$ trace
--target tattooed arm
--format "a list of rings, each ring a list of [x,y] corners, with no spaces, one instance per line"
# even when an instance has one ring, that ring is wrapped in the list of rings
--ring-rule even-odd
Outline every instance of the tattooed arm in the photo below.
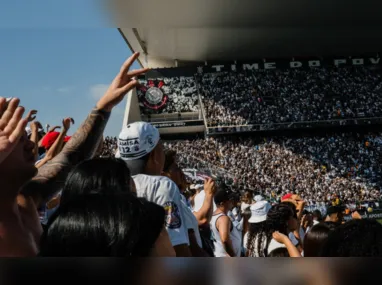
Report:
[[[37,176],[24,186],[22,193],[32,197],[37,207],[43,205],[51,196],[60,191],[71,168],[83,160],[92,158],[95,153],[112,110],[124,97],[129,91],[137,85],[137,81],[132,78],[147,71],[147,69],[134,70],[128,73],[129,68],[140,54],[136,53],[123,64],[119,73],[113,81],[106,93],[100,100],[84,122],[72,137],[59,155],[39,169]]]

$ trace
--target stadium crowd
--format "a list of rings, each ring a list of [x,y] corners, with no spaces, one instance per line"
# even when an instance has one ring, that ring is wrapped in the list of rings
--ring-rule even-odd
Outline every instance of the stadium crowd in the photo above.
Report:
[[[148,71],[144,69],[130,71],[130,67],[140,54],[135,53],[122,66],[108,89],[73,136],[66,135],[75,122],[72,118],[64,118],[61,126],[45,129],[38,121],[38,112],[32,109],[24,119],[25,109],[18,98],[0,98],[0,177],[2,184],[0,195],[0,256],[9,257],[103,256],[126,257],[168,256],[177,257],[303,257],[319,256],[336,257],[363,256],[382,256],[382,225],[354,210],[350,221],[344,221],[344,208],[340,204],[331,206],[324,212],[308,210],[307,204],[313,199],[335,194],[343,199],[370,198],[377,196],[377,189],[367,184],[369,179],[378,179],[376,163],[380,135],[354,139],[346,137],[300,139],[295,141],[287,139],[261,142],[224,139],[220,140],[210,139],[186,144],[178,142],[164,145],[156,128],[146,122],[135,122],[124,127],[117,139],[102,136],[112,111],[139,82],[134,78]],[[198,156],[203,160],[224,167],[242,176],[234,182],[256,186],[263,196],[247,191],[241,194],[232,190],[224,181],[207,176],[201,185],[190,185],[181,167],[188,154]],[[280,199],[265,199],[270,190],[279,192]],[[357,168],[358,183],[351,172],[342,172],[346,167]]]
[[[366,67],[356,67],[298,69],[237,72],[206,73],[199,81],[201,92],[204,96],[204,106],[209,127],[262,124],[319,121],[368,117],[382,117],[381,77],[379,73]]]
[[[208,138],[204,140],[168,142],[165,146],[178,152],[179,159],[186,166],[199,169],[203,168],[216,167],[224,169],[234,179],[236,189],[249,189],[270,198],[276,196],[281,196],[290,191],[294,191],[307,201],[309,205],[316,205],[327,204],[337,198],[345,203],[353,203],[357,201],[379,200],[381,183],[381,166],[379,162],[381,158],[382,137],[380,133],[363,135],[351,133],[321,136],[307,136],[294,138],[280,137],[252,139],[236,138]]]

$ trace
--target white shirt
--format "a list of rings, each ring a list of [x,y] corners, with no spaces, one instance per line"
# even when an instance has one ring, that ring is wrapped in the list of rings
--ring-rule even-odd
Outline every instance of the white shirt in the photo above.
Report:
[[[190,209],[187,204],[187,201],[185,197],[181,194],[181,202],[184,212],[185,222],[187,229],[191,229],[194,231],[196,238],[198,244],[201,249],[203,247],[202,242],[200,235],[198,222],[192,211]]]
[[[167,177],[161,176],[151,176],[140,174],[133,177],[135,184],[138,197],[146,198],[149,201],[161,206],[163,206],[166,212],[166,218],[165,225],[172,244],[174,246],[182,244],[189,244],[188,231],[185,220],[185,212],[181,202],[181,195],[179,190],[175,183]]]
[[[194,203],[193,212],[198,212],[201,208],[204,202],[205,196],[205,191],[203,190],[197,194],[194,198]],[[216,205],[214,201],[213,202],[213,212],[217,211],[216,210]]]

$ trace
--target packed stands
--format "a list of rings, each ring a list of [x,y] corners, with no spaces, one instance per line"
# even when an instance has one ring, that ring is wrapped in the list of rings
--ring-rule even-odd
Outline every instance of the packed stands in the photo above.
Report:
[[[265,125],[284,124],[283,128],[288,128],[290,123],[306,123],[310,122],[309,126],[316,122],[329,121],[342,121],[347,119],[364,118],[373,118],[382,117],[382,100],[381,91],[382,85],[380,71],[367,67],[357,66],[349,67],[325,67],[305,69],[280,69],[233,72],[207,73],[202,76],[200,81],[201,87],[201,92],[204,96],[204,104],[208,126],[213,127],[249,125]]]

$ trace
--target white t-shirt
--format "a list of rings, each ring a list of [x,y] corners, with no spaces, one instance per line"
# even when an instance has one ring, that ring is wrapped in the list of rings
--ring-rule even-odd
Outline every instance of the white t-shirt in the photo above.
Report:
[[[205,191],[203,190],[197,194],[194,198],[194,205],[193,210],[194,212],[198,212],[201,208],[204,202],[205,196]],[[213,202],[213,212],[217,211],[216,210],[216,205],[214,201]]]
[[[185,220],[185,213],[181,200],[181,195],[178,188],[174,182],[168,178],[163,176],[152,176],[140,174],[133,177],[135,184],[138,197],[146,198],[149,201],[161,206],[163,206],[166,212],[166,218],[165,225],[172,244],[174,246],[182,244],[189,244],[188,231]]]
[[[285,248],[285,245],[278,242],[272,238],[272,239],[269,244],[268,249],[268,254],[272,252],[274,250],[278,248]],[[248,232],[244,235],[243,242],[243,246],[246,253],[248,250],[248,241],[249,233]],[[258,241],[256,237],[255,242],[255,248],[254,246],[255,252],[253,253],[251,253],[251,257],[258,257],[260,256],[258,252],[257,251]],[[264,240],[263,242],[265,242]]]
[[[191,229],[194,231],[196,238],[198,244],[201,249],[203,247],[202,242],[200,235],[198,222],[196,218],[193,213],[188,206],[186,198],[181,194],[181,203],[183,208],[185,220],[185,222],[187,229]]]

